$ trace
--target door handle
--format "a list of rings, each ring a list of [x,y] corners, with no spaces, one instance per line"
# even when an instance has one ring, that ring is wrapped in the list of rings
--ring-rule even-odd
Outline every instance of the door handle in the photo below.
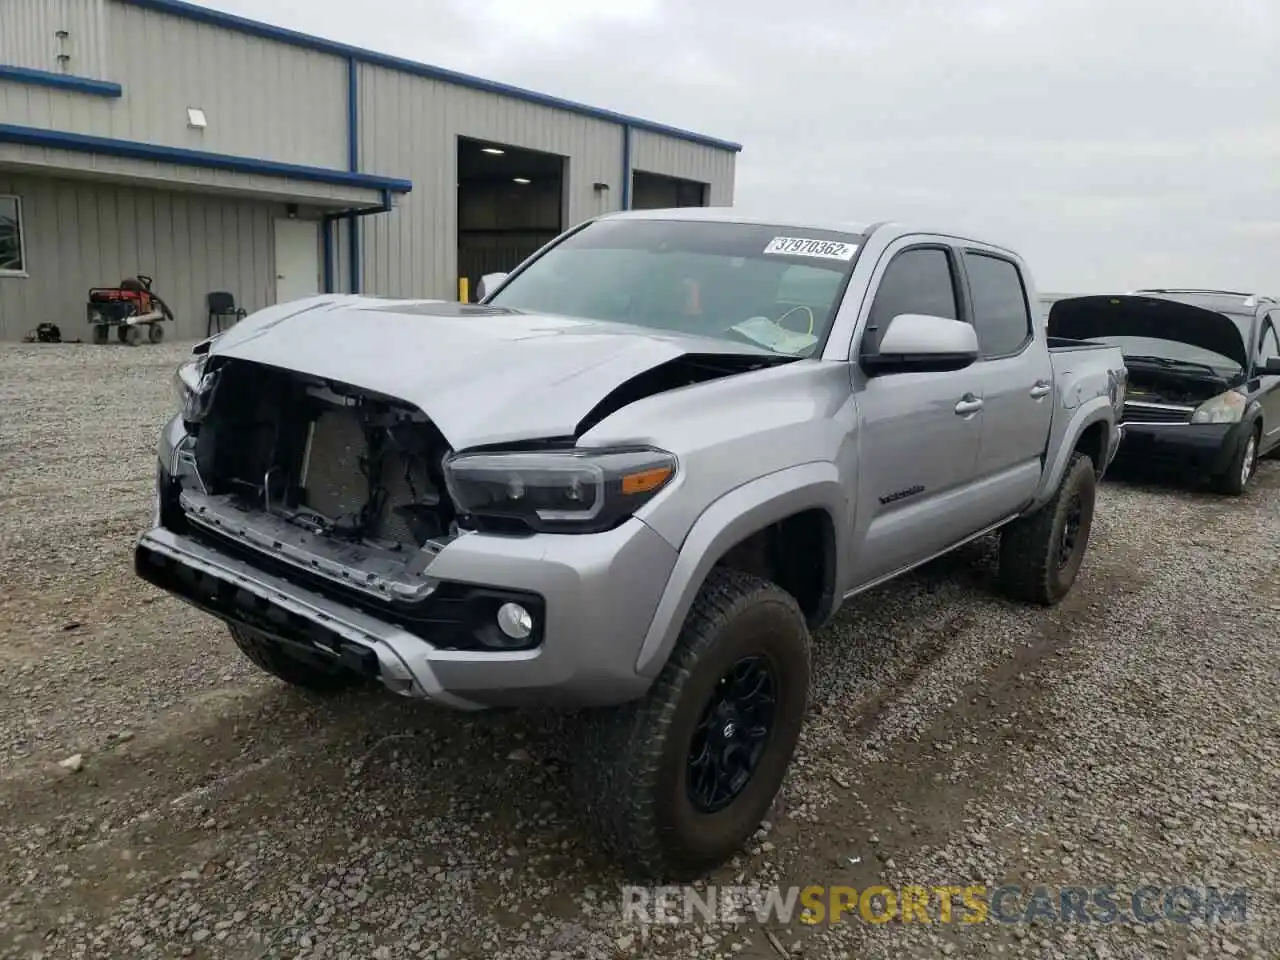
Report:
[[[957,415],[966,416],[977,412],[983,408],[983,400],[971,394],[966,394],[961,400],[956,403],[954,410]]]
[[[1035,399],[1040,399],[1048,395],[1052,389],[1052,385],[1045,381],[1039,381],[1030,389],[1030,396]]]

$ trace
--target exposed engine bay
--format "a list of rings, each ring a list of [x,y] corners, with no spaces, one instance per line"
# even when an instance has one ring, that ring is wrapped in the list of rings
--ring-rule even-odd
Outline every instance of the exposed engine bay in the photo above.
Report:
[[[1225,378],[1199,373],[1190,373],[1183,369],[1155,369],[1135,360],[1128,363],[1128,378],[1126,390],[1126,400],[1166,404],[1195,406],[1231,387],[1233,382]]]
[[[200,421],[188,426],[193,435],[179,455],[180,502],[187,519],[208,531],[267,551],[376,595],[412,599],[430,588],[419,574],[434,552],[457,532],[456,519],[445,490],[441,461],[450,448],[425,414],[399,401],[246,361],[228,361],[218,369]]]

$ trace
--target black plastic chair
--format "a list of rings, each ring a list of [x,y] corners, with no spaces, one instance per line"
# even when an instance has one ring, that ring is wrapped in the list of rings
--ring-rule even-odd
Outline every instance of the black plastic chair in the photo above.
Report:
[[[230,318],[233,324],[246,316],[248,311],[236,306],[235,299],[232,293],[224,291],[217,291],[207,294],[208,317],[206,331],[206,336],[212,336],[216,327],[218,333],[222,332],[222,324],[224,319]]]

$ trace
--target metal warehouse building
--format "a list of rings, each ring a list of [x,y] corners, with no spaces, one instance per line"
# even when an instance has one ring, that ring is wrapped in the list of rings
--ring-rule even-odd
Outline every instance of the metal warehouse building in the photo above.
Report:
[[[0,339],[17,340],[41,322],[58,323],[65,337],[89,338],[84,308],[89,288],[148,274],[178,319],[169,336],[202,337],[208,327],[208,294],[225,290],[247,310],[319,292],[366,292],[378,295],[457,298],[463,278],[508,268],[566,227],[616,208],[731,204],[737,144],[255,22],[176,0],[0,0]]]

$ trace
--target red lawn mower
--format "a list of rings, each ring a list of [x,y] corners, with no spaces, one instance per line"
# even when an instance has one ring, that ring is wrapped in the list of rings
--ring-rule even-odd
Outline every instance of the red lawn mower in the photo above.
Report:
[[[163,322],[175,320],[172,312],[162,299],[152,291],[152,277],[140,275],[122,281],[117,288],[92,288],[88,293],[87,318],[93,329],[92,343],[104,344],[109,341],[111,327],[115,328],[118,341],[132,346],[140,344],[144,338],[151,343],[159,343],[164,337]]]

